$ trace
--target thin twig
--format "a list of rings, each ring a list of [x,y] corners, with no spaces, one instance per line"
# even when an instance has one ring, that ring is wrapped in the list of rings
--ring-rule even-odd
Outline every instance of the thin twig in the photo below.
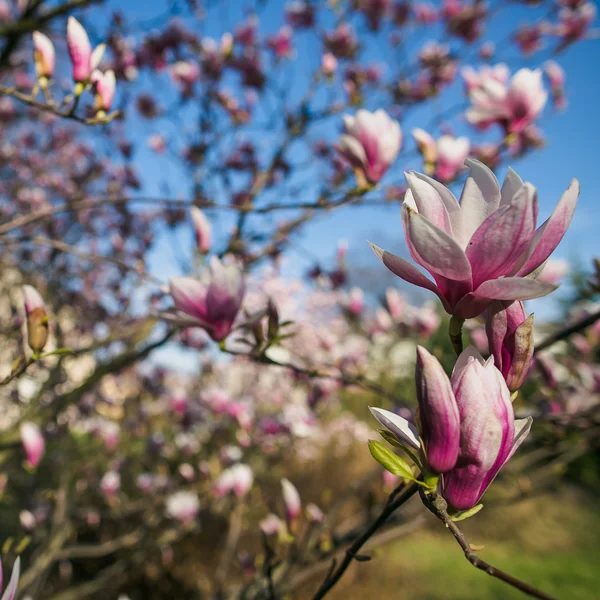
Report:
[[[540,343],[536,345],[534,353],[536,353],[546,349],[554,344],[567,338],[573,334],[581,331],[592,325],[600,319],[600,310],[599,310],[576,322],[569,326],[562,328],[552,335],[548,337]]]

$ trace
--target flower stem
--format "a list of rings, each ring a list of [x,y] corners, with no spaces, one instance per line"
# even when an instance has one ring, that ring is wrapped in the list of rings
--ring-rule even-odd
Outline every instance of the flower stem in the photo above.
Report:
[[[450,320],[449,327],[449,336],[454,350],[457,355],[460,355],[463,350],[462,333],[462,327],[464,323],[464,319],[461,319],[453,315]]]

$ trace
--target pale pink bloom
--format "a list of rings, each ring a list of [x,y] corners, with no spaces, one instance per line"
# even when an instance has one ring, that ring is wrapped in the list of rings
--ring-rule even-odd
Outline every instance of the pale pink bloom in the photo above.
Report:
[[[17,591],[20,573],[20,557],[17,557],[16,561],[15,561],[10,579],[8,585],[4,591],[3,595],[1,600],[15,600]],[[0,559],[0,593],[2,590],[2,563]]]
[[[118,424],[112,421],[102,421],[99,426],[99,433],[104,443],[107,450],[114,451],[118,445],[120,437],[120,428]]]
[[[322,58],[321,67],[322,72],[327,76],[332,76],[336,71],[338,66],[338,62],[335,56],[332,53],[328,52],[323,54]]]
[[[545,72],[549,80],[555,108],[560,109],[564,109],[566,106],[565,87],[565,72],[555,61],[549,60],[544,65]]]
[[[371,184],[376,184],[381,179],[400,151],[402,140],[402,134],[399,123],[391,119],[386,112],[380,109],[373,113],[360,109],[353,118],[348,115],[344,117],[345,134],[341,136],[337,148],[340,153],[355,170],[359,171],[363,178]]]
[[[281,480],[281,484],[284,502],[286,510],[286,517],[288,521],[293,521],[301,514],[301,500],[297,489],[289,480],[285,478]]]
[[[269,515],[260,521],[259,526],[261,530],[265,536],[270,537],[277,535],[283,530],[284,524],[280,518],[276,514],[270,513]]]
[[[323,512],[317,505],[313,503],[309,503],[306,507],[306,513],[309,520],[313,523],[319,523],[324,520],[324,516]]]
[[[510,73],[507,64],[499,63],[492,67],[485,65],[477,71],[470,66],[465,67],[460,71],[466,86],[467,92],[477,89],[482,89],[487,83],[496,83],[505,84],[508,80]]]
[[[574,179],[547,221],[536,231],[537,197],[535,187],[525,182],[510,168],[501,189],[493,172],[483,164],[470,159],[465,162],[471,169],[459,203],[449,189],[427,176],[413,172],[406,175],[409,186],[402,208],[402,221],[409,251],[414,261],[433,275],[433,282],[407,261],[372,245],[377,255],[391,271],[408,282],[436,293],[448,313],[464,319],[478,316],[495,300],[524,300],[543,296],[554,290],[556,286],[535,280],[535,272],[547,259],[565,234],[573,215],[579,193],[579,183]]]
[[[345,309],[352,315],[357,316],[361,314],[364,308],[364,292],[359,288],[355,287],[351,289],[349,293],[342,298],[342,304]]]
[[[90,78],[90,79],[94,86],[95,92],[95,107],[96,111],[100,111],[107,112],[111,109],[116,89],[116,79],[114,71],[109,70],[102,74],[99,70],[94,70]]]
[[[188,404],[188,398],[183,395],[172,396],[169,400],[169,404],[174,413],[181,415],[183,415],[187,412]]]
[[[555,284],[560,282],[570,271],[570,265],[568,261],[563,259],[552,259],[548,260],[540,274],[538,276],[538,280],[548,283]]]
[[[470,150],[470,140],[466,137],[455,138],[449,135],[443,135],[437,141],[437,159],[435,162],[435,169],[434,176],[439,180],[443,182],[448,182],[454,180],[458,174],[464,167],[464,162],[468,158]]]
[[[28,532],[32,532],[36,528],[37,524],[37,520],[35,516],[32,512],[27,510],[24,510],[19,513],[19,519],[20,525],[24,530]]]
[[[520,133],[538,117],[546,104],[547,94],[543,85],[541,69],[532,70],[524,68],[519,70],[511,79],[508,85],[492,80],[486,80],[480,87],[470,90],[469,95],[472,105],[466,112],[466,118],[472,124],[485,129],[492,124],[496,123],[501,125],[507,133]]]
[[[406,301],[400,292],[394,288],[388,288],[385,293],[385,301],[386,307],[392,318],[396,323],[401,318],[402,314],[406,307]]]
[[[292,55],[292,46],[291,42],[293,33],[292,27],[285,25],[274,35],[267,39],[267,46],[274,52],[275,56],[279,59],[288,57]]]
[[[197,517],[200,507],[200,503],[196,493],[189,491],[179,491],[167,497],[166,504],[166,515],[187,525],[191,524]]]
[[[419,150],[426,164],[434,164],[437,158],[437,145],[435,139],[426,131],[420,128],[414,128],[411,133],[417,144]]]
[[[559,16],[560,23],[555,29],[555,34],[562,38],[561,46],[564,47],[574,42],[587,36],[589,28],[595,19],[597,10],[595,4],[591,2],[586,2],[575,8],[565,8],[560,11]]]
[[[210,223],[202,211],[197,206],[192,206],[190,210],[194,231],[197,246],[200,251],[205,254],[209,252],[211,248],[211,227]]]
[[[484,43],[481,47],[479,51],[479,56],[484,60],[490,60],[494,56],[496,49],[495,42],[489,41]]]
[[[431,24],[435,23],[439,16],[438,12],[432,4],[424,2],[416,4],[413,8],[416,21],[422,24]]]
[[[73,17],[69,17],[67,27],[67,41],[68,49],[72,64],[72,72],[73,80],[78,83],[86,82],[89,78],[92,72],[92,65],[91,61],[92,55],[92,48],[87,33],[81,24]]]
[[[45,450],[45,442],[43,436],[39,427],[33,423],[29,422],[25,422],[21,424],[20,429],[21,441],[27,457],[28,464],[32,467],[37,467],[43,457]]]
[[[51,78],[53,75],[55,67],[55,49],[50,39],[41,32],[36,31],[32,33],[34,48],[34,57],[36,72],[38,78]]]
[[[33,287],[29,285],[24,285],[23,288],[24,308],[25,308],[26,315],[30,315],[33,311],[40,308],[45,310],[45,304],[41,296],[37,290]]]
[[[166,142],[164,137],[158,134],[154,134],[148,138],[148,144],[149,148],[158,153],[164,152],[166,148]]]
[[[120,490],[121,482],[121,478],[119,473],[113,470],[112,470],[105,473],[100,482],[100,489],[103,494],[107,497],[111,498],[116,496]]]
[[[240,463],[234,465],[223,471],[215,483],[213,488],[213,492],[216,497],[221,497],[233,492],[239,498],[244,497],[250,490],[252,486],[254,478],[252,470],[248,465]]]
[[[191,87],[200,75],[200,70],[197,64],[185,61],[177,61],[171,68],[171,73],[174,80],[182,84],[186,88]]]

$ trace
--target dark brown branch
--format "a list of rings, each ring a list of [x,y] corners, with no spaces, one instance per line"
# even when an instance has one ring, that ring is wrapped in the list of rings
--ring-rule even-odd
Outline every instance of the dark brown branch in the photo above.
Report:
[[[435,493],[428,495],[421,491],[421,496],[427,508],[441,520],[450,531],[463,551],[468,561],[476,568],[522,592],[527,595],[543,600],[557,600],[524,582],[493,566],[479,557],[473,550],[465,536],[457,525],[451,518],[447,511],[447,503],[442,497]]]
[[[576,322],[571,325],[561,329],[552,335],[548,337],[535,347],[535,353],[542,351],[559,341],[566,339],[573,334],[582,331],[593,324],[600,319],[600,310],[599,310]]]
[[[325,597],[330,590],[337,584],[344,574],[361,549],[365,544],[388,519],[394,512],[414,495],[418,490],[419,486],[415,483],[411,483],[400,493],[392,492],[383,510],[380,514],[363,533],[346,551],[343,560],[328,575],[314,595],[312,600],[319,600]]]

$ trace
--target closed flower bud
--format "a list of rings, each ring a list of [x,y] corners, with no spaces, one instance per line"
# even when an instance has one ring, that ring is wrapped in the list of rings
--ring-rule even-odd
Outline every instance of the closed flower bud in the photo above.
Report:
[[[87,33],[82,25],[73,17],[69,17],[67,27],[67,41],[68,49],[72,64],[72,74],[73,80],[77,83],[83,83],[87,81],[91,75],[92,71],[92,48]]]
[[[37,467],[41,460],[45,452],[45,442],[42,434],[38,426],[30,422],[25,422],[21,424],[20,429],[21,440],[27,457],[28,464],[32,467]]]
[[[301,514],[301,500],[297,488],[287,479],[282,479],[281,482],[283,497],[286,510],[286,517],[290,522],[296,519]]]
[[[210,252],[212,239],[210,223],[202,211],[194,205],[190,210],[194,231],[197,246],[200,251],[205,254]]]
[[[534,349],[533,334],[533,314],[526,318],[523,305],[520,301],[511,303],[498,301],[493,303],[487,311],[486,330],[490,350],[494,357],[495,365],[501,372],[511,393],[517,391],[523,383],[532,363]]]
[[[116,80],[114,71],[110,70],[103,73],[97,70],[91,74],[91,80],[94,85],[95,95],[95,108],[98,113],[106,113],[111,109],[116,89]]]
[[[48,316],[44,302],[37,290],[30,285],[23,286],[24,304],[27,321],[28,343],[32,351],[35,353],[41,352],[45,346],[48,338],[49,327],[48,320]]]
[[[198,497],[195,492],[185,491],[179,491],[168,497],[166,501],[166,512],[168,516],[181,522],[187,525],[191,524],[196,519],[200,506]]]
[[[485,361],[473,347],[469,347],[459,357],[452,374],[451,381],[460,416],[460,448],[456,467],[443,475],[442,494],[451,507],[457,510],[467,510],[476,505],[499,471],[510,458],[528,434],[532,423],[531,417],[515,421],[509,390],[500,371],[493,365],[493,359]]]
[[[416,374],[416,385],[419,408],[419,416],[421,436],[424,443],[428,466],[435,472],[443,473],[453,468],[457,460],[459,449],[460,427],[458,407],[448,378],[439,361],[420,345],[417,349]]]
[[[39,80],[46,80],[52,78],[55,67],[55,49],[50,39],[41,32],[35,31],[32,36],[33,37],[34,51],[34,59],[37,76]]]

